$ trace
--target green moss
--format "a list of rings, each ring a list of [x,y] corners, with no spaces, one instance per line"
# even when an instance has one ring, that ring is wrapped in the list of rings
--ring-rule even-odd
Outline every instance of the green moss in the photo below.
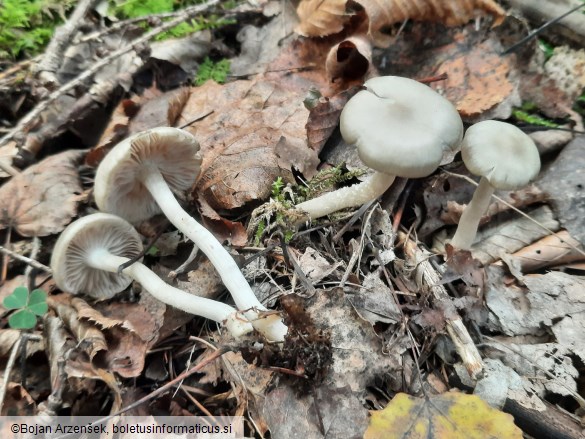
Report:
[[[226,79],[230,69],[230,64],[229,60],[224,59],[217,62],[213,62],[209,57],[206,57],[203,63],[199,67],[195,80],[195,84],[199,86],[203,84],[207,81],[211,79],[218,83],[223,83]]]
[[[0,4],[0,59],[14,59],[24,56],[33,56],[42,51],[51,38],[56,27],[63,22],[65,13],[75,4],[75,0],[2,0]]]

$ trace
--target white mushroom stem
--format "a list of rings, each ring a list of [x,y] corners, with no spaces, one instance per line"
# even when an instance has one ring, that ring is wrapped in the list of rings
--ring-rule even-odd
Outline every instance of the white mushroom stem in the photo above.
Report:
[[[139,282],[154,297],[162,302],[192,314],[207,318],[225,325],[228,330],[235,338],[252,331],[253,327],[247,319],[232,307],[224,303],[193,295],[169,285],[143,264],[136,262],[122,271],[124,274]],[[117,256],[102,248],[97,248],[88,253],[87,264],[96,269],[117,273],[118,267],[129,260],[128,258]]]
[[[158,169],[153,166],[141,172],[140,178],[167,218],[205,253],[216,269],[226,287],[232,296],[237,308],[251,321],[253,326],[269,340],[279,342],[283,341],[288,329],[277,314],[267,314],[262,312],[269,311],[259,301],[232,257],[209,231],[192,218],[180,205]]]
[[[482,177],[478,186],[470,202],[463,211],[455,234],[451,242],[452,246],[459,249],[469,250],[476,236],[480,221],[484,213],[486,212],[491,200],[491,196],[494,192],[495,188],[491,185],[486,177]]]
[[[379,197],[390,187],[396,177],[377,171],[364,181],[353,185],[330,192],[299,204],[295,207],[307,213],[311,219],[322,217],[342,209],[361,205]]]

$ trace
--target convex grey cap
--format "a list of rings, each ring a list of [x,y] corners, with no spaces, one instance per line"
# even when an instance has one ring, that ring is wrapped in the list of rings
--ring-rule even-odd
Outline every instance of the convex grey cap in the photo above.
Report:
[[[199,154],[199,144],[193,135],[181,129],[169,127],[160,127],[138,133],[122,141],[111,150],[100,164],[96,173],[94,191],[95,200],[100,210],[118,215],[133,223],[147,219],[160,212],[160,208],[140,179],[141,175],[152,168],[157,168],[172,191],[181,194],[191,188],[200,173],[201,158]]]
[[[537,176],[540,170],[540,158],[538,150],[532,139],[517,127],[505,122],[489,120],[473,124],[466,132],[462,144],[461,151],[463,160],[469,171],[475,175],[485,177],[494,188],[506,190],[516,189],[524,186]]]
[[[432,174],[440,164],[446,150],[457,151],[463,135],[463,124],[455,107],[445,98],[427,86],[411,79],[394,76],[384,76],[370,79],[363,84],[366,89],[359,92],[347,102],[341,114],[340,127],[344,140],[351,144],[356,144],[359,155],[364,164],[375,170],[386,174],[409,178],[420,178]]]
[[[53,271],[53,277],[57,285],[61,290],[74,294],[84,294],[101,300],[109,298],[128,287],[132,281],[130,277],[91,267],[88,263],[91,254],[97,250],[103,249],[114,255],[127,258],[133,258],[141,253],[143,247],[141,237],[130,224],[115,215],[98,213],[80,219],[70,224],[61,234],[54,247],[51,259],[51,267]]]

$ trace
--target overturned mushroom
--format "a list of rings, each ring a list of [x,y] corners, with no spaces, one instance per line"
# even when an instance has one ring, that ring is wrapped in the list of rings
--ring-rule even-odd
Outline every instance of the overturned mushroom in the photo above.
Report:
[[[446,99],[427,86],[408,78],[389,76],[370,79],[364,84],[365,90],[360,91],[348,101],[341,114],[340,127],[342,136],[347,143],[356,145],[360,157],[363,163],[376,171],[366,180],[353,186],[340,189],[301,203],[295,207],[305,212],[312,219],[318,218],[348,207],[358,206],[376,198],[385,192],[397,176],[409,178],[425,177],[435,171],[447,150],[456,151],[463,135],[463,125],[461,119],[454,106]]]
[[[60,289],[75,294],[84,293],[97,299],[106,299],[123,290],[135,279],[153,296],[162,302],[195,315],[201,316],[224,324],[233,336],[238,337],[253,330],[251,323],[242,315],[229,305],[190,294],[167,284],[141,262],[137,262],[123,270],[123,274],[117,274],[118,266],[141,253],[142,245],[140,237],[133,227],[123,219],[110,214],[98,213],[81,218],[69,225],[62,233],[56,243],[52,254],[51,263],[54,279]]]
[[[205,253],[217,270],[224,284],[232,296],[238,309],[243,311],[254,327],[271,341],[282,341],[288,329],[279,316],[274,314],[266,315],[267,310],[258,300],[232,257],[209,231],[192,218],[180,205],[173,192],[182,194],[193,185],[199,173],[201,160],[198,153],[199,145],[195,138],[187,132],[176,128],[161,127],[139,133],[124,140],[112,149],[98,167],[96,174],[94,191],[95,201],[101,210],[119,215],[131,222],[135,222],[146,219],[157,213],[162,211],[172,223],[189,238]]]
[[[540,157],[536,146],[529,136],[513,125],[503,122],[489,120],[477,123],[466,130],[461,149],[463,161],[470,172],[481,177],[479,185],[461,217],[455,234],[451,242],[452,246],[459,249],[469,249],[473,243],[482,215],[486,212],[495,189],[513,190],[524,186],[538,175],[540,168]]]

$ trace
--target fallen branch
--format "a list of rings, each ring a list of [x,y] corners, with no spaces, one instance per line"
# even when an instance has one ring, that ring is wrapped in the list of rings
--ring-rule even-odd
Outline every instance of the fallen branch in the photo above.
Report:
[[[64,57],[63,56],[73,37],[77,32],[83,19],[86,15],[100,0],[81,0],[77,5],[75,9],[66,22],[56,30],[44,54],[42,59],[34,69],[40,80],[43,85],[54,87],[59,85],[59,81],[56,74],[60,67]]]
[[[164,23],[140,37],[135,39],[126,46],[119,49],[101,60],[66,84],[49,94],[46,100],[42,101],[19,121],[16,126],[0,139],[0,146],[5,145],[19,133],[27,130],[36,119],[56,100],[61,96],[80,85],[87,79],[91,77],[102,68],[108,65],[118,58],[145,44],[156,36],[180,24],[186,20],[218,4],[220,0],[209,0],[208,2],[185,9],[182,14],[170,21]]]

